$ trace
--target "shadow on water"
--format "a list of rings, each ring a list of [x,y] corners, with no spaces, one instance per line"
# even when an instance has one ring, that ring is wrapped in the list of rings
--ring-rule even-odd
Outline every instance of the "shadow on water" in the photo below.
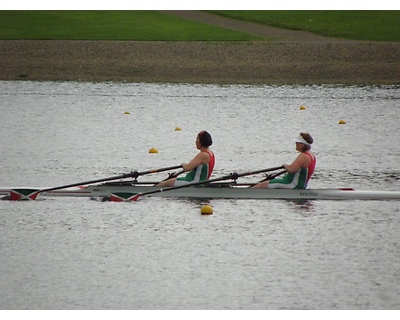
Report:
[[[315,212],[315,202],[314,200],[300,199],[296,199],[292,200],[285,200],[286,203],[294,210],[298,213],[305,217],[309,216],[310,214]]]

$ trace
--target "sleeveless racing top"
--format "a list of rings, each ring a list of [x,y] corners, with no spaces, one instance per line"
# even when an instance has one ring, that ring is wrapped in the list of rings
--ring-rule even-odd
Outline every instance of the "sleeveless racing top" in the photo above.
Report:
[[[215,163],[215,154],[208,150],[204,150],[210,155],[210,159],[209,163],[205,164],[201,164],[199,165],[188,173],[187,173],[185,177],[177,178],[177,180],[182,181],[196,182],[200,181],[204,181],[209,179],[213,171]]]
[[[308,152],[305,152],[306,155],[309,156],[310,160],[311,160],[310,164],[307,168],[307,175],[306,184],[307,184],[313,173],[315,169],[316,163],[316,159],[315,154],[313,158]]]
[[[304,167],[300,168],[297,172],[293,173],[288,173],[281,178],[277,178],[270,180],[269,188],[275,188],[298,189],[306,189],[309,181],[314,171],[316,164],[316,158],[314,154],[314,158],[307,152],[303,153],[309,157],[311,161],[308,167]]]

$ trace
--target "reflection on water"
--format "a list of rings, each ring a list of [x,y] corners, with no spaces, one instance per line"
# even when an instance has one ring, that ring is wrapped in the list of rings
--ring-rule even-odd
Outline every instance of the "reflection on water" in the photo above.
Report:
[[[400,218],[398,202],[392,201],[186,200],[143,197],[139,202],[115,203],[68,198],[43,199],[39,201],[12,203],[0,200],[0,265],[2,294],[0,304],[5,309],[398,309],[400,258],[399,230]],[[1,186],[50,187],[122,174],[134,170],[145,170],[175,165],[189,161],[196,152],[194,141],[197,133],[206,128],[212,135],[217,159],[214,177],[267,168],[290,162],[296,155],[293,140],[300,131],[309,131],[315,139],[313,149],[319,158],[315,175],[310,184],[311,188],[351,187],[358,189],[400,190],[399,155],[399,91],[397,87],[289,86],[237,86],[99,83],[28,82],[0,82]],[[142,177],[139,181],[159,181],[167,177],[166,172]],[[239,183],[253,183],[262,179],[262,175],[239,178]],[[213,215],[201,215],[203,205],[213,206]],[[159,154],[148,154],[151,147],[159,149]],[[346,125],[339,125],[339,119],[346,119]]]
[[[313,213],[314,211],[314,201],[310,200],[294,199],[296,200],[291,200],[287,201],[289,202],[295,206],[297,212],[301,213],[303,216],[307,216]]]

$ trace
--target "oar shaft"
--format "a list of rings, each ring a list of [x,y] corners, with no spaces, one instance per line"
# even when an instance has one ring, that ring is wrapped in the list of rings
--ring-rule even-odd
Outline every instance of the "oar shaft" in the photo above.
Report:
[[[269,175],[264,179],[258,182],[259,184],[259,182],[263,182],[271,180],[287,172],[286,170],[281,170],[283,171],[280,171],[276,173]],[[256,182],[255,184],[251,184],[251,186],[253,186],[257,184]]]
[[[178,166],[174,166],[157,169],[153,169],[145,171],[139,172],[136,171],[132,172],[132,177],[137,178],[138,176],[147,174],[154,173],[162,172],[176,169],[181,168],[182,168],[182,165],[176,165]]]
[[[40,190],[39,193],[43,192],[56,190],[68,188],[78,186],[89,184],[98,183],[102,182],[115,180],[120,179],[127,178],[132,176],[130,172],[129,174],[127,174],[116,176],[105,178],[93,180],[82,182],[65,185],[61,186],[44,189]]]
[[[238,176],[236,177],[241,177],[251,175],[267,172],[279,170],[285,168],[282,166],[278,166],[280,167],[275,167],[271,168],[258,170],[254,171],[250,171],[245,173],[239,174],[235,174]]]
[[[139,175],[143,175],[145,174],[161,172],[176,169],[182,167],[181,165],[176,165],[178,166],[174,166],[157,169],[147,170],[149,171],[137,172],[138,171],[127,173],[122,175],[105,178],[75,183],[61,186],[49,188],[40,190],[38,193],[49,191],[52,191],[62,189],[84,185],[103,182],[133,177],[137,178]]]
[[[278,166],[280,167],[277,167],[248,172],[240,174],[234,173],[233,173],[229,175],[218,178],[211,179],[203,181],[189,183],[182,185],[179,186],[156,190],[143,193],[139,194],[132,198],[135,202],[140,196],[147,195],[157,193],[170,191],[199,185],[202,185],[214,182],[228,180],[236,179],[239,177],[261,173],[266,172],[278,170],[283,168],[283,166]]]
[[[172,190],[176,190],[178,189],[185,188],[193,186],[205,184],[213,182],[226,180],[231,179],[232,179],[232,173],[231,175],[219,178],[212,179],[208,180],[191,183],[189,183],[182,185],[168,188],[164,189],[160,189],[152,191],[149,191],[144,193],[140,193],[133,197],[133,200],[136,201],[140,196],[153,194],[156,193],[164,192]]]
[[[185,173],[185,170],[182,170],[176,173],[169,174],[169,176],[163,180],[161,181],[165,181],[173,178],[176,178],[183,173]],[[159,183],[158,182],[156,183],[155,184],[155,185]]]

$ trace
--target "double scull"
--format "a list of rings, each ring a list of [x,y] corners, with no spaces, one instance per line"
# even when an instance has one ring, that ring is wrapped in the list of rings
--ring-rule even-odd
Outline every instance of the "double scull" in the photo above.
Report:
[[[352,188],[322,189],[252,189],[246,184],[212,183],[205,185],[194,186],[172,190],[167,190],[170,188],[163,188],[157,187],[151,184],[130,182],[109,182],[107,183],[73,187],[59,190],[52,190],[41,193],[41,197],[95,197],[111,198],[117,201],[124,201],[131,200],[133,196],[140,194],[146,194],[150,192],[149,197],[185,198],[212,199],[276,199],[299,200],[400,200],[400,191],[356,190]],[[0,188],[0,195],[7,197],[14,190],[16,190],[26,197],[30,193],[37,192],[38,188],[12,189],[14,188]]]

